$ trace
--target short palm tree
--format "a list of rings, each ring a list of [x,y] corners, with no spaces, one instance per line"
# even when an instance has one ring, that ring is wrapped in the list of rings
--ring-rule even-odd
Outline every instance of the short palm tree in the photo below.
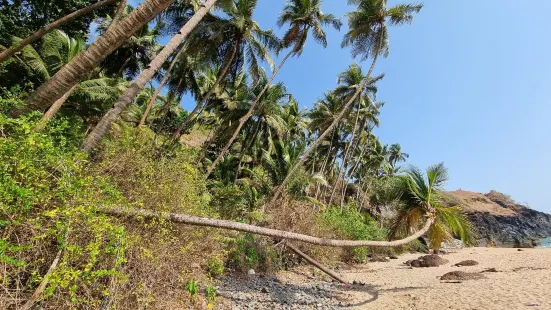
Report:
[[[428,167],[426,171],[426,176],[417,168],[413,167],[406,171],[405,175],[398,177],[394,193],[395,197],[398,197],[399,204],[396,217],[391,229],[390,239],[392,239],[398,235],[406,235],[414,229],[416,229],[420,226],[422,217],[434,217],[435,220],[428,233],[429,247],[436,252],[439,250],[442,242],[451,240],[454,236],[458,237],[467,245],[474,245],[475,235],[472,225],[467,218],[462,212],[459,206],[447,207],[443,200],[443,186],[448,178],[448,171],[442,163]]]
[[[349,3],[358,5],[357,10],[348,14],[349,22],[349,30],[343,40],[342,46],[352,46],[352,53],[353,57],[360,56],[363,61],[371,56],[373,58],[371,66],[365,78],[360,85],[346,103],[332,124],[321,134],[317,138],[289,173],[282,184],[277,188],[271,201],[275,201],[278,197],[293,173],[305,162],[317,146],[323,142],[326,135],[330,134],[339,121],[349,112],[350,108],[370,80],[379,55],[388,56],[388,33],[387,24],[394,25],[402,25],[406,23],[411,23],[413,19],[413,14],[421,11],[422,5],[418,4],[413,5],[409,4],[401,4],[387,9],[387,0],[349,0]]]

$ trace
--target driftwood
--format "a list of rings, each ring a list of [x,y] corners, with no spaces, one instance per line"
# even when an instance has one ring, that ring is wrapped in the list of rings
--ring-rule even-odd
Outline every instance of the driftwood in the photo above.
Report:
[[[57,253],[57,254],[40,284],[29,299],[27,301],[20,309],[23,310],[27,310],[31,309],[35,302],[39,299],[47,285],[49,281],[50,276],[57,266],[61,257],[62,252],[61,248]]]
[[[356,240],[341,240],[321,238],[280,230],[251,225],[225,220],[213,219],[174,213],[158,212],[143,209],[102,206],[98,208],[100,212],[113,215],[122,216],[153,218],[161,218],[172,222],[198,226],[205,226],[232,230],[267,236],[282,239],[298,241],[321,246],[346,247],[358,247],[362,246],[383,247],[394,247],[403,245],[413,241],[422,236],[429,230],[434,221],[434,217],[427,217],[427,221],[422,229],[407,237],[402,239],[390,241]]]

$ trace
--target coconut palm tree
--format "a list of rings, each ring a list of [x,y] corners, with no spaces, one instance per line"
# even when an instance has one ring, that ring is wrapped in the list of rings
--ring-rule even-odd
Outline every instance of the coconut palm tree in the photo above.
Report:
[[[399,235],[406,235],[414,229],[418,228],[421,223],[423,218],[427,216],[435,215],[435,221],[428,233],[429,246],[437,253],[441,245],[442,241],[451,240],[453,236],[459,237],[465,244],[469,245],[474,244],[475,238],[475,234],[472,225],[467,218],[462,212],[459,206],[448,207],[443,200],[443,196],[442,192],[444,183],[448,180],[448,172],[442,162],[427,168],[425,176],[418,168],[412,167],[403,175],[398,178],[395,186],[394,197],[398,197],[399,204],[396,217],[391,229],[390,240]]]
[[[393,172],[394,173],[398,172],[397,169],[396,164],[399,162],[404,162],[409,158],[409,154],[402,152],[400,144],[392,144],[389,148],[388,153],[389,151],[389,158],[388,160]]]
[[[92,4],[88,6],[75,11],[37,30],[29,36],[21,40],[15,44],[8,48],[0,52],[0,64],[6,60],[14,55],[21,50],[26,46],[35,42],[39,40],[49,33],[70,22],[80,17],[90,13],[97,9],[102,7],[108,5],[118,2],[127,1],[125,0],[104,0]]]
[[[277,50],[280,46],[280,42],[274,33],[270,30],[263,30],[253,18],[254,11],[258,0],[233,0],[227,2],[222,6],[224,13],[228,15],[228,18],[217,18],[209,22],[207,26],[207,30],[210,34],[205,38],[200,38],[204,41],[211,42],[220,52],[223,57],[223,64],[219,71],[216,79],[209,89],[203,96],[189,115],[174,134],[172,139],[176,140],[195,117],[206,102],[210,99],[216,90],[229,73],[231,67],[239,67],[241,62],[247,62],[249,74],[254,84],[258,83],[261,77],[261,70],[260,61],[268,62],[273,71],[274,64],[269,52]],[[196,45],[204,44],[204,42],[197,42]]]
[[[134,10],[125,18],[117,23],[116,27],[112,27],[91,44],[89,48],[75,57],[61,69],[50,79],[29,96],[26,101],[26,106],[19,108],[15,108],[10,111],[11,116],[17,116],[35,110],[45,111],[57,100],[65,94],[75,85],[97,67],[99,63],[113,51],[120,46],[127,40],[138,30],[170,5],[175,0],[144,0],[139,7]]]
[[[179,33],[175,34],[163,49],[157,54],[149,65],[147,69],[143,71],[140,75],[126,90],[116,102],[112,109],[109,110],[98,124],[90,133],[82,144],[82,150],[86,152],[91,152],[94,148],[98,146],[102,139],[109,131],[113,122],[117,120],[120,115],[135,98],[139,92],[153,77],[161,68],[165,62],[174,52],[178,48],[182,42],[193,30],[216,2],[216,0],[208,0],[205,4],[200,7],[193,16],[182,28]],[[119,23],[122,24],[126,19]]]
[[[239,120],[239,123],[232,136],[208,170],[206,176],[208,177],[222,158],[230,148],[242,127],[248,120],[252,116],[257,105],[264,93],[268,88],[279,71],[288,59],[290,57],[294,55],[299,56],[303,51],[310,32],[312,33],[313,38],[325,48],[327,44],[326,35],[322,26],[330,25],[339,31],[342,22],[331,14],[324,14],[321,10],[321,0],[292,0],[286,4],[278,20],[278,24],[280,27],[287,23],[290,23],[290,28],[285,34],[283,38],[281,48],[290,48],[290,50],[273,73],[268,82],[263,89],[258,95],[246,114]]]
[[[279,196],[292,175],[307,159],[318,145],[324,140],[325,136],[331,133],[333,129],[338,123],[349,111],[352,105],[370,80],[379,55],[388,56],[388,34],[387,23],[390,25],[402,25],[406,23],[411,23],[413,19],[413,14],[418,12],[422,9],[422,4],[401,4],[387,9],[387,0],[349,0],[349,2],[358,5],[357,10],[348,14],[349,22],[349,31],[345,35],[343,41],[342,46],[352,46],[352,53],[353,57],[360,56],[363,61],[371,56],[373,58],[371,66],[364,80],[356,90],[353,95],[346,103],[343,108],[334,121],[310,146],[310,147],[296,164],[284,180],[281,185],[276,188],[272,200],[275,201]]]

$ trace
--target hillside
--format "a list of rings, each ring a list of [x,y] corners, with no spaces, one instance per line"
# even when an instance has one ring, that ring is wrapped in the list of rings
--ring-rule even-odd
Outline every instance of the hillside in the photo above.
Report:
[[[487,246],[490,241],[494,242],[496,246],[503,247],[532,247],[537,245],[537,240],[544,237],[551,236],[551,215],[534,210],[526,206],[520,205],[507,196],[495,191],[485,194],[459,190],[446,193],[449,205],[461,205],[476,228],[478,232],[478,240],[479,246]]]

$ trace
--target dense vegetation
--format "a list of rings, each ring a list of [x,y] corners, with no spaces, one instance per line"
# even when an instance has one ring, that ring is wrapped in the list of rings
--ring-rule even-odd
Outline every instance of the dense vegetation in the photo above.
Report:
[[[105,208],[112,206],[224,219],[310,235],[357,240],[401,239],[420,229],[428,218],[436,220],[427,234],[430,249],[439,250],[441,242],[456,237],[472,243],[472,229],[458,207],[447,207],[440,193],[448,175],[442,163],[428,168],[425,176],[416,168],[401,168],[408,156],[398,144],[385,145],[373,134],[385,103],[377,98],[377,84],[385,75],[372,76],[378,58],[389,55],[388,27],[411,23],[423,5],[406,4],[388,7],[385,0],[350,0],[357,8],[342,20],[321,10],[321,0],[293,0],[285,4],[277,24],[287,30],[281,39],[252,19],[257,0],[210,0],[203,4],[193,0],[144,0],[137,9],[126,5],[126,1],[112,1],[91,12],[66,23],[24,46],[20,43],[33,32],[74,11],[102,1],[89,0],[57,1],[0,1],[0,53],[15,47],[18,51],[0,63],[0,271],[0,308],[38,304],[47,309],[73,308],[132,309],[145,305],[165,309],[181,303],[198,303],[198,296],[215,303],[214,279],[224,273],[226,268],[272,270],[298,262],[269,238],[202,227],[181,226],[159,218],[124,217],[105,214]],[[272,82],[289,57],[300,57],[309,39],[327,47],[326,28],[340,29],[344,21],[350,26],[342,42],[361,61],[370,60],[369,68],[355,62],[337,76],[338,87],[323,94],[310,110],[302,110],[283,82]],[[363,262],[368,255],[406,249],[353,248],[346,250],[302,245],[303,250],[327,263],[343,260]],[[179,106],[185,95],[196,100],[196,107],[190,113]],[[91,23],[95,23],[99,37],[89,45]],[[165,47],[159,45],[160,38],[172,36]],[[275,65],[273,55],[286,55]]]

